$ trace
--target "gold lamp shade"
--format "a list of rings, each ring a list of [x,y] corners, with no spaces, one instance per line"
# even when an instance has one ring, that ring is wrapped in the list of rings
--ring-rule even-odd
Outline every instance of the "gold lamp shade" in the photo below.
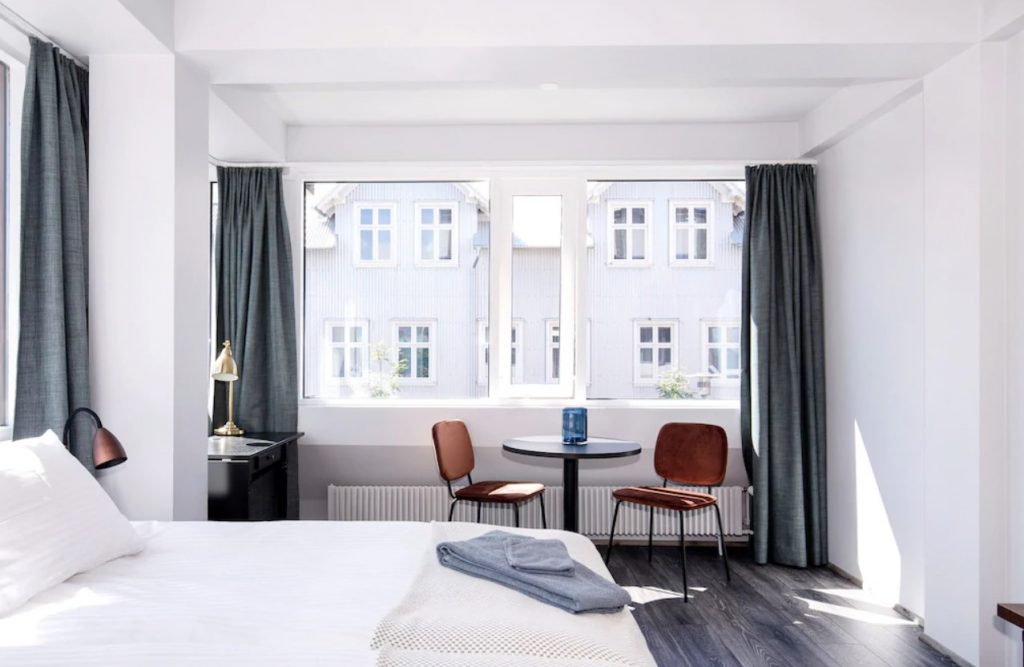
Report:
[[[225,341],[221,352],[215,360],[211,369],[211,375],[213,379],[219,381],[232,382],[238,380],[239,377],[237,365],[233,357],[231,344],[230,341]]]
[[[224,340],[223,349],[214,362],[211,371],[211,376],[214,380],[228,382],[228,419],[224,425],[214,430],[214,434],[225,436],[241,436],[245,432],[233,422],[233,384],[239,377],[238,367],[233,357],[231,344],[229,340]]]

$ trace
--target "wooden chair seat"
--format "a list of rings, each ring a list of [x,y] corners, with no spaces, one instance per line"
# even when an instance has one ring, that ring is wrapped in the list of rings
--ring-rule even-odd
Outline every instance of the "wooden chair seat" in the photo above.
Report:
[[[652,486],[618,488],[613,493],[613,497],[617,500],[670,510],[687,511],[700,509],[716,504],[716,497],[710,494],[690,491],[674,488]]]
[[[484,502],[507,503],[516,503],[525,501],[544,492],[545,488],[543,484],[538,483],[515,481],[482,481],[465,486],[454,491],[455,497],[460,499]]]

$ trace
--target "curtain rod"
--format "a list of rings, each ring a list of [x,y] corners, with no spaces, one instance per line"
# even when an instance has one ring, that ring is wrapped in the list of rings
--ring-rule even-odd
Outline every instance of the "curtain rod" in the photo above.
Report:
[[[45,42],[52,44],[64,55],[84,69],[88,70],[88,65],[82,60],[74,54],[56,42],[31,23],[15,12],[4,4],[0,3],[0,19],[7,23],[12,27],[23,34],[27,37],[35,37]]]
[[[233,167],[278,167],[286,169],[290,166],[288,163],[278,162],[238,162],[219,159],[211,155],[208,155],[208,162],[216,166]]]

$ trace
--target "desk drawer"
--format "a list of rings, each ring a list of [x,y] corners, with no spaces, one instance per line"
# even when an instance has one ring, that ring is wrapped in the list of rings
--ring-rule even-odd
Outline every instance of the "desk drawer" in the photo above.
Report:
[[[263,452],[252,458],[252,472],[255,473],[279,463],[283,457],[283,447],[274,447],[273,449]]]

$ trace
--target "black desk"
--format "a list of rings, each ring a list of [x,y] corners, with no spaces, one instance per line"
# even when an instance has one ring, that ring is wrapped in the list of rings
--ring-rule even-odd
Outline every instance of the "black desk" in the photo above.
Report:
[[[607,438],[590,437],[585,445],[572,445],[564,444],[560,436],[527,436],[508,439],[503,444],[503,449],[510,452],[530,456],[561,458],[563,462],[563,530],[578,532],[578,463],[580,459],[595,459],[616,458],[637,455],[642,451],[639,442]]]
[[[298,519],[298,441],[303,433],[248,433],[240,437],[211,436],[208,441],[208,519],[215,520],[255,521],[287,519]]]

